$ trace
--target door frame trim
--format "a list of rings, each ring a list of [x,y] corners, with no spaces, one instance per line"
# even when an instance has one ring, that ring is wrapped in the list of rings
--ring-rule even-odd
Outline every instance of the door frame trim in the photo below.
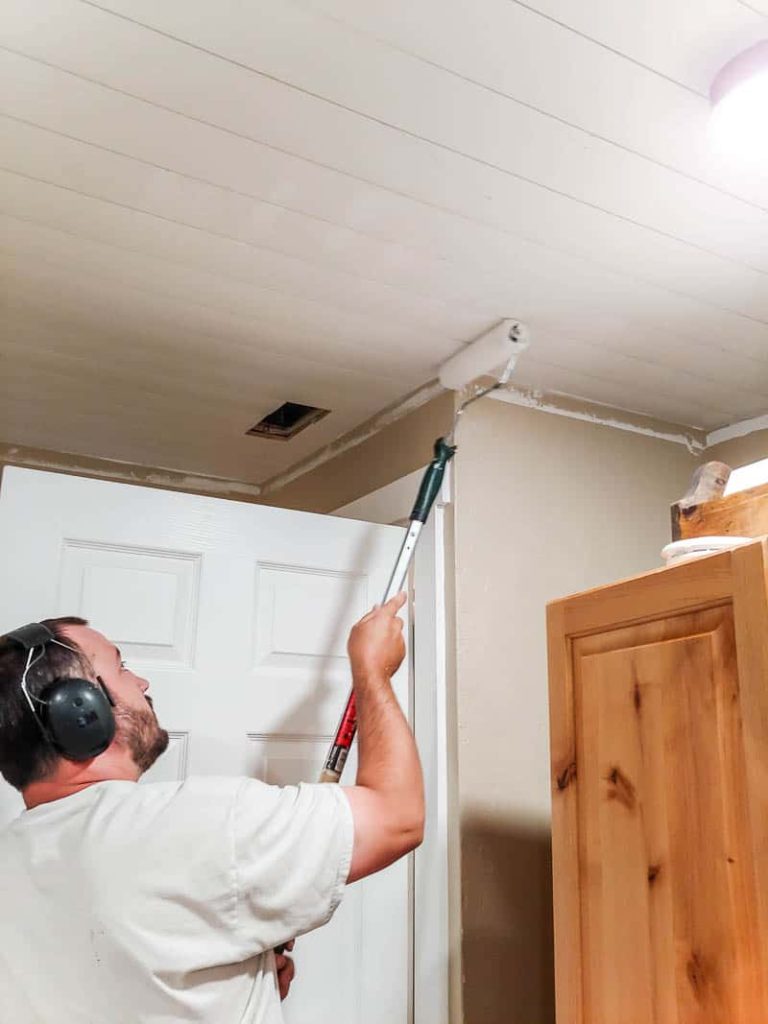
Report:
[[[427,811],[424,841],[413,857],[412,878],[412,1024],[445,1024],[449,1019],[450,916],[449,911],[449,809],[447,662],[445,502],[436,502],[429,521],[422,533],[415,560],[413,579],[415,598],[412,608],[413,673],[412,699],[413,727],[423,766]]]
[[[453,623],[449,616],[449,553],[452,549],[452,473],[449,465],[439,497],[420,536],[411,572],[410,584],[415,600],[411,600],[410,695],[410,714],[424,772],[427,812],[424,843],[409,860],[409,904],[412,916],[409,973],[410,1007],[409,1024],[446,1024],[450,1019],[451,999],[451,949],[457,949],[460,912],[455,906],[457,888],[450,885],[451,851],[458,846],[458,827],[451,828],[453,732],[448,693],[453,673],[450,638]],[[424,473],[421,468],[334,511],[333,515],[396,525],[407,523],[412,501]]]

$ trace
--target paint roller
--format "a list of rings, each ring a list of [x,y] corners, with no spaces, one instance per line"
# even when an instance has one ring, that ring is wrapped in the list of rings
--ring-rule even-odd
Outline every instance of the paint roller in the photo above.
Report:
[[[409,517],[409,525],[383,598],[382,605],[402,590],[419,536],[441,487],[447,466],[457,450],[454,440],[460,416],[470,404],[508,383],[518,357],[531,344],[527,328],[519,322],[507,319],[471,342],[444,363],[439,370],[439,382],[447,389],[463,392],[464,396],[458,406],[450,432],[435,441],[433,458],[423,476],[414,505]],[[357,729],[355,694],[351,692],[320,775],[320,782],[338,783],[340,779]],[[474,383],[479,377],[495,377],[491,384]]]

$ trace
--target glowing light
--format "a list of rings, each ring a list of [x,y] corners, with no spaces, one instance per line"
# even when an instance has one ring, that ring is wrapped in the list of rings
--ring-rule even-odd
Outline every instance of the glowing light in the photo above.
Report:
[[[710,136],[715,146],[725,154],[761,160],[768,160],[768,40],[763,40],[731,61],[721,70],[712,86],[711,97],[714,107],[710,125]]]

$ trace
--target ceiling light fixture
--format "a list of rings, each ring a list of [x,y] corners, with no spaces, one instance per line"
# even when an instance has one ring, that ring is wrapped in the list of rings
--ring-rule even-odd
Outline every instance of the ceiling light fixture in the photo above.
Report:
[[[710,95],[714,108],[710,126],[711,136],[718,149],[728,154],[751,157],[768,158],[768,39],[759,42],[733,59],[723,67],[713,82]]]

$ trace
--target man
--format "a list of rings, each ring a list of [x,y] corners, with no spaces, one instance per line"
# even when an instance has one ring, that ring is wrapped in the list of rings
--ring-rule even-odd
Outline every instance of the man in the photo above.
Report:
[[[162,1024],[190,1020],[220,1024],[278,1024],[282,1019],[280,1004],[293,976],[290,958],[272,951],[329,920],[347,884],[375,872],[416,847],[422,839],[424,810],[421,772],[414,741],[389,684],[404,655],[400,596],[365,616],[353,629],[347,644],[359,715],[359,766],[355,786],[312,785],[278,788],[245,778],[196,778],[181,783],[135,784],[166,747],[169,739],[154,715],[146,681],[130,671],[111,642],[80,619],[46,620],[55,640],[30,654],[16,640],[0,639],[0,773],[22,792],[27,809],[0,836],[0,1020],[5,1024]],[[104,689],[114,703],[115,735],[103,752],[87,760],[68,760],[51,743],[33,710],[47,684],[60,677],[81,677]]]

